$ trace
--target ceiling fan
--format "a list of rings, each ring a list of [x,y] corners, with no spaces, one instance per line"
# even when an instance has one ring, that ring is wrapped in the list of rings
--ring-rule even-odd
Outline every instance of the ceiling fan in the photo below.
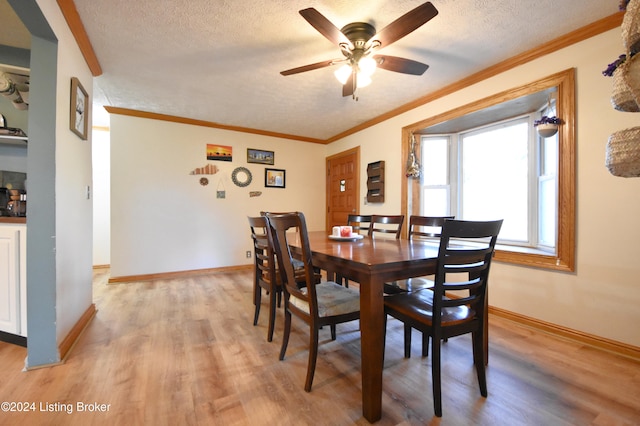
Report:
[[[428,65],[409,59],[386,55],[374,54],[415,30],[436,16],[438,12],[431,2],[427,2],[410,11],[378,31],[369,23],[361,22],[350,23],[339,29],[314,8],[309,8],[298,11],[302,16],[328,40],[338,45],[344,58],[333,59],[290,69],[280,72],[284,76],[291,75],[339,64],[343,65],[335,71],[335,75],[343,85],[342,95],[355,97],[355,92],[358,87],[364,87],[371,82],[370,76],[377,67],[390,71],[414,75],[421,75],[427,70]]]

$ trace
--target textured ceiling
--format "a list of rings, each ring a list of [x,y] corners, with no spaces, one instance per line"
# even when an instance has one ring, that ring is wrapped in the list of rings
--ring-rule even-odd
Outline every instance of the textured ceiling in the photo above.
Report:
[[[431,0],[440,13],[434,19],[380,52],[411,59],[431,65],[421,77],[377,70],[370,86],[357,91],[358,101],[341,95],[341,86],[335,78],[331,67],[285,77],[279,71],[341,57],[340,51],[319,33],[297,12],[312,6],[339,28],[356,21],[368,22],[379,30],[423,2],[419,0],[394,1],[238,0],[74,0],[103,71],[95,80],[94,93],[97,101],[112,106],[171,115],[260,130],[325,140],[404,105],[499,62],[617,12],[619,0]]]

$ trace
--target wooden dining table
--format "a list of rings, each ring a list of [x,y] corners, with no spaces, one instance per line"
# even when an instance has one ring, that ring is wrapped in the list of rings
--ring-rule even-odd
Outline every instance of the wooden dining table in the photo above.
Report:
[[[326,271],[330,280],[338,271],[340,276],[360,284],[360,305],[362,397],[363,416],[371,423],[380,420],[382,413],[382,386],[385,332],[384,303],[383,293],[384,283],[424,275],[429,275],[435,273],[438,248],[437,244],[417,240],[376,238],[365,237],[355,241],[339,241],[330,239],[325,231],[309,232],[309,237],[314,266]],[[293,256],[300,256],[300,242],[292,239],[291,248]]]

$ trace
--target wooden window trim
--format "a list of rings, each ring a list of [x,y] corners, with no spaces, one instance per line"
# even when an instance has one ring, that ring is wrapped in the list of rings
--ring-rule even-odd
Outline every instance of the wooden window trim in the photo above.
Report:
[[[558,94],[557,105],[557,115],[565,122],[560,127],[558,134],[559,149],[558,154],[558,206],[556,255],[549,255],[496,249],[495,261],[504,262],[540,268],[571,272],[575,271],[575,103],[575,69],[572,68],[522,86],[510,89],[407,126],[402,129],[402,148],[401,209],[408,215],[419,214],[419,203],[415,202],[409,212],[408,190],[411,184],[412,200],[419,199],[419,183],[414,179],[404,176],[404,162],[408,156],[409,142],[412,133],[417,134],[424,128],[513,99],[553,87],[557,87]]]

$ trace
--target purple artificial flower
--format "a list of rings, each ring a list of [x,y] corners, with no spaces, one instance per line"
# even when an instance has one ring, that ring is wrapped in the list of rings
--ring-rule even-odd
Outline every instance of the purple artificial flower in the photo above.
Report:
[[[626,61],[627,57],[626,58],[626,54],[622,54],[613,62],[608,65],[608,67],[601,73],[605,76],[612,76],[615,70]]]
[[[542,116],[541,119],[537,120],[534,121],[534,126],[537,126],[541,124],[555,124],[557,125],[562,124],[562,120],[559,118],[555,116],[550,117],[546,116]]]

